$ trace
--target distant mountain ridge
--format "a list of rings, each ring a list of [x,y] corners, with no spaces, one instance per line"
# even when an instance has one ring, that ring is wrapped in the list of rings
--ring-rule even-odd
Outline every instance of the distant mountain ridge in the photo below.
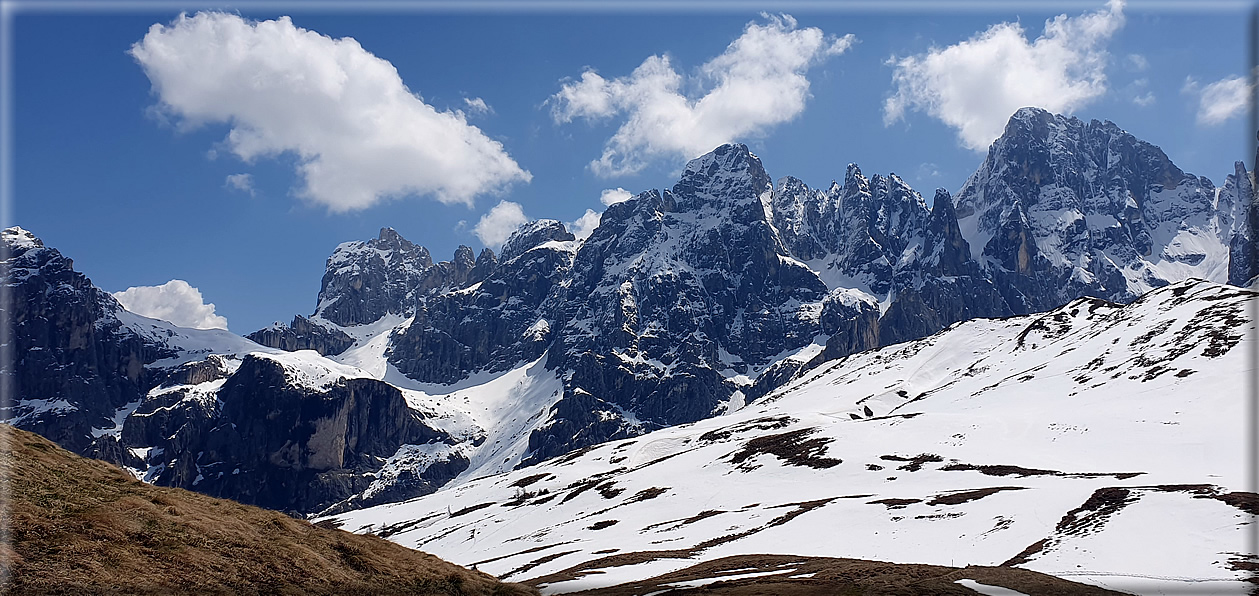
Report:
[[[1239,161],[1221,187],[1177,169],[1162,151],[1107,122],[1082,121],[1027,107],[1014,115],[982,165],[955,196],[938,189],[931,204],[896,175],[866,177],[854,163],[824,191],[787,176],[775,183],[746,145],[725,145],[689,163],[672,189],[647,191],[607,208],[590,237],[578,241],[559,221],[541,220],[524,225],[507,240],[500,255],[460,246],[450,261],[434,263],[428,251],[385,227],[376,240],[343,243],[330,255],[314,313],[240,337],[178,328],[122,311],[58,254],[21,229],[4,231],[5,283],[17,298],[12,314],[23,357],[13,363],[18,397],[4,417],[71,446],[122,463],[149,480],[304,513],[351,508],[424,494],[448,483],[543,461],[581,448],[736,411],[822,362],[929,335],[959,321],[1045,311],[1084,296],[1128,303],[1150,290],[1190,278],[1242,285],[1254,277],[1254,178]],[[283,429],[254,428],[228,450],[222,441],[246,404],[262,416],[289,421]],[[90,367],[36,381],[47,357]],[[84,321],[67,348],[47,317]],[[119,387],[108,392],[63,389],[86,381]],[[75,291],[48,292],[63,277]]]

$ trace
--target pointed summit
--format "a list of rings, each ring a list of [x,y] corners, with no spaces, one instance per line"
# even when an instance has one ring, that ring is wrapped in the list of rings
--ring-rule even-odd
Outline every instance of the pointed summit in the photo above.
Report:
[[[9,249],[18,248],[36,248],[44,246],[41,240],[32,233],[18,226],[14,226],[0,231],[0,242],[3,242],[4,246]]]
[[[504,262],[515,258],[536,247],[549,241],[573,241],[576,237],[560,222],[553,219],[539,219],[522,225],[506,240],[500,254],[500,259]]]
[[[759,159],[744,144],[727,144],[689,162],[673,190],[678,210],[687,211],[700,208],[705,205],[719,206],[759,200],[760,195],[771,188],[771,180]]]
[[[1210,181],[1183,172],[1156,146],[1138,139],[1110,121],[1085,121],[1036,108],[1022,108],[1011,117],[1002,136],[994,141],[984,162],[956,195],[956,211],[973,259],[991,271],[1017,313],[1046,310],[1083,294],[1123,302],[1185,276],[1185,266],[1194,268],[1192,275],[1211,279],[1226,268],[1227,251],[1208,238],[1228,223],[1207,221],[1220,217],[1213,206],[1215,191]]]

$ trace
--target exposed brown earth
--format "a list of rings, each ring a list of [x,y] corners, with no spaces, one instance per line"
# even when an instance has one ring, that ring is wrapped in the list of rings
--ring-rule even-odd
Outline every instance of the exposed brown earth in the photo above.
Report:
[[[954,581],[969,579],[985,585],[1005,587],[1031,596],[1104,595],[1119,593],[1018,568],[973,566],[962,568],[914,564],[899,564],[865,560],[774,555],[742,555],[713,560],[647,580],[575,593],[593,596],[638,596],[667,590],[670,595],[694,594],[740,596],[767,595],[785,596],[838,595],[886,596],[941,595],[975,596],[975,591]],[[530,582],[560,581],[570,574],[562,573]],[[720,579],[697,587],[686,587],[684,582]],[[736,577],[755,573],[773,573],[756,577]],[[620,562],[608,560],[610,567]],[[724,575],[733,579],[720,580]]]
[[[11,542],[0,544],[0,564],[4,577],[0,592],[16,594],[371,594],[514,595],[537,594],[530,586],[503,583],[486,574],[475,572],[381,539],[313,525],[275,512],[178,489],[148,486],[112,464],[78,457],[37,435],[0,424],[0,475],[8,480],[8,506],[3,513],[3,526],[9,529]]]

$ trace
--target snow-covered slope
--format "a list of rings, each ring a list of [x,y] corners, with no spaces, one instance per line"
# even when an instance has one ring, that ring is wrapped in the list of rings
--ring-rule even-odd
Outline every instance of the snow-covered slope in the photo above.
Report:
[[[1243,593],[1256,556],[1248,550],[1259,497],[1246,490],[1247,379],[1254,375],[1254,291],[1194,280],[1159,289],[1126,306],[1085,298],[1045,314],[959,323],[929,338],[854,355],[825,365],[738,412],[602,445],[511,473],[470,481],[415,500],[347,513],[334,518],[345,529],[376,534],[518,582],[586,564],[582,571],[549,579],[544,592],[564,592],[644,578],[706,560],[737,554],[776,553],[946,564],[1014,565],[1111,588],[1149,593]]]

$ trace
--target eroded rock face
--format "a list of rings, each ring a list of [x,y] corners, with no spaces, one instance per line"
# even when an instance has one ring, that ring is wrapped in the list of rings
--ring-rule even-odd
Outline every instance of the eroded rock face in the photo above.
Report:
[[[167,391],[155,391],[126,423],[122,436],[123,443],[147,446],[151,482],[180,487],[275,509],[316,513],[367,488],[386,458],[394,455],[402,445],[447,441],[450,437],[426,425],[421,415],[408,407],[397,387],[372,379],[341,379],[322,389],[295,384],[288,379],[284,365],[263,355],[249,355],[216,387],[176,386]],[[465,459],[461,467],[452,464],[447,481],[468,465]]]
[[[828,289],[811,270],[787,254],[763,201],[771,198],[771,182],[758,159],[743,145],[726,145],[690,163],[672,191],[649,191],[605,210],[600,225],[577,251],[559,318],[562,323],[550,352],[549,365],[565,372],[565,393],[548,426],[529,438],[535,461],[585,445],[710,416],[739,389],[721,371],[747,371],[748,367],[767,364],[773,355],[808,344],[822,331],[819,316]]]
[[[957,211],[975,260],[984,268],[1015,313],[1041,312],[1083,295],[1125,303],[1145,292],[1191,275],[1212,278],[1211,266],[1228,263],[1227,250],[1203,249],[1228,245],[1232,230],[1233,210],[1219,208],[1217,191],[1208,179],[1188,174],[1176,167],[1159,148],[1139,140],[1110,122],[1083,121],[1025,107],[1011,118],[1002,137],[995,141],[984,163],[957,194]]]
[[[4,391],[13,398],[9,409],[0,413],[0,418],[19,428],[36,432],[77,453],[85,453],[93,439],[92,428],[108,426],[117,409],[139,400],[148,384],[144,364],[161,356],[160,352],[123,327],[114,314],[122,308],[112,296],[94,286],[88,278],[73,269],[73,261],[21,228],[9,228],[0,233],[0,264],[3,268],[4,313],[11,326],[11,349],[0,373],[8,384]]]
[[[409,377],[425,382],[448,383],[457,381],[478,370],[498,371],[540,357],[550,344],[560,283],[569,275],[574,251],[573,236],[559,222],[543,220],[527,224],[511,236],[505,244],[501,261],[496,261],[485,277],[459,290],[423,296],[417,303],[414,320],[406,329],[394,336],[388,356],[390,362]]]

